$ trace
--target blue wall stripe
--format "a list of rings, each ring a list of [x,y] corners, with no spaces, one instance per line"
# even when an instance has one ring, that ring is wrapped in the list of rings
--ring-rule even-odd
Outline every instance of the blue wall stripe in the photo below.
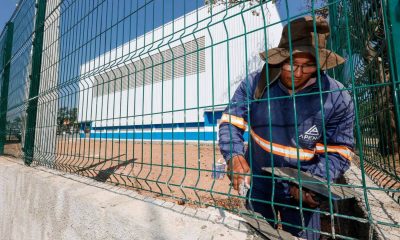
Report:
[[[94,130],[115,130],[119,129],[123,130],[132,129],[143,129],[160,128],[158,129],[165,128],[188,128],[197,127],[212,126],[217,124],[217,120],[221,118],[222,114],[222,111],[215,111],[214,114],[214,118],[213,116],[213,112],[205,112],[203,118],[204,116],[204,122],[198,122],[176,123],[155,124],[135,125],[115,126],[93,127],[90,129]],[[81,129],[83,130],[85,124],[90,126],[90,123],[81,123]]]
[[[92,130],[117,130],[122,129],[120,130],[137,129],[150,129],[155,128],[159,129],[166,128],[180,128],[199,127],[204,127],[204,123],[202,122],[191,122],[189,123],[179,123],[169,124],[171,123],[163,124],[153,124],[139,125],[135,125],[115,126],[96,127],[92,127]]]
[[[95,139],[127,139],[131,140],[133,139],[142,140],[140,139],[147,140],[164,140],[168,141],[173,140],[185,140],[192,141],[196,140],[205,141],[210,141],[217,140],[217,132],[207,131],[209,132],[173,132],[175,133],[169,132],[146,132],[142,133],[138,132],[134,133],[115,132],[103,133],[90,133],[90,138]],[[248,139],[248,132],[245,132],[244,137],[245,141],[249,140]],[[86,136],[82,132],[79,137],[83,138]]]

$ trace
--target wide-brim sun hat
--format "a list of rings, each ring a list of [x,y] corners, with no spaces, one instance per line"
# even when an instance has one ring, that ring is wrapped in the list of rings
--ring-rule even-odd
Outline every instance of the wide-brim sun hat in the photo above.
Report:
[[[320,69],[325,70],[333,68],[345,62],[345,59],[333,51],[326,49],[326,40],[330,33],[329,24],[323,17],[317,16],[315,18],[315,24],[312,16],[306,16],[294,20],[290,22],[290,40],[289,37],[289,24],[283,28],[281,39],[278,47],[270,49],[259,54],[264,61],[266,61],[271,65],[278,65],[290,58],[290,52],[294,55],[298,53],[309,53],[317,59],[319,60]]]

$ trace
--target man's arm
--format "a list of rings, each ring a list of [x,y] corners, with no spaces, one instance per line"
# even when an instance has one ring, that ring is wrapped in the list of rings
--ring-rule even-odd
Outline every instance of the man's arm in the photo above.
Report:
[[[353,103],[349,98],[351,97],[346,95],[346,99],[350,100],[342,102],[336,109],[334,114],[329,121],[326,128],[327,140],[327,145],[317,144],[316,152],[318,155],[318,163],[308,172],[328,180],[328,169],[329,171],[329,180],[334,181],[341,177],[349,168],[354,155],[353,151],[354,145],[354,136],[353,132],[354,122],[354,107]]]
[[[259,77],[259,74],[253,74],[248,76],[248,78],[243,80],[242,81],[236,90],[229,104],[224,111],[221,120],[219,128],[219,142],[220,150],[223,156],[226,161],[230,160],[233,156],[238,155],[244,155],[245,150],[244,147],[244,140],[243,135],[248,125],[247,121],[248,117],[249,107],[253,99],[254,89],[257,81]]]
[[[247,162],[244,157],[245,152],[243,135],[247,127],[247,123],[249,107],[253,99],[254,89],[259,78],[259,74],[248,75],[248,78],[243,80],[240,84],[226,109],[224,110],[219,129],[219,145],[221,153],[228,164],[228,170],[233,171],[234,174],[230,176],[234,189],[238,190],[239,184],[244,180],[244,176],[236,174],[234,173],[244,174],[248,173],[250,169]]]

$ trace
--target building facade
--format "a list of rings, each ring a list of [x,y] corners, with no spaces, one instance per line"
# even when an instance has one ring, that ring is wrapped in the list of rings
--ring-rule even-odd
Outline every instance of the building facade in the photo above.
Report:
[[[78,120],[81,124],[81,137],[100,139],[121,139],[193,141],[217,141],[219,119],[238,85],[243,80],[251,73],[260,69],[263,63],[258,54],[265,49],[275,47],[279,42],[281,31],[287,20],[287,14],[282,12],[283,7],[270,3],[260,6],[249,4],[227,8],[224,4],[211,8],[206,6],[189,13],[124,44],[82,65],[79,96]]]

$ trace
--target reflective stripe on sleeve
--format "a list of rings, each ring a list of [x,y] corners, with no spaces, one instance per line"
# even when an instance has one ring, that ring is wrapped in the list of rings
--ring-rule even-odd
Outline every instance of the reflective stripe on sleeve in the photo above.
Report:
[[[274,143],[272,143],[264,139],[259,136],[252,130],[251,129],[250,133],[256,143],[263,149],[268,152],[281,156],[290,158],[303,160],[308,161],[314,158],[315,154],[314,152],[315,151],[298,148],[289,147],[282,145]],[[272,151],[271,149],[272,146]]]
[[[355,154],[348,148],[344,146],[335,146],[327,145],[326,147],[326,151],[332,153],[337,153],[343,157],[350,161],[353,159]],[[316,146],[316,153],[320,154],[324,154],[325,152],[325,148],[323,144],[319,143]]]
[[[268,152],[281,156],[290,158],[308,161],[314,158],[315,154],[325,154],[325,148],[323,144],[319,143],[316,144],[315,151],[299,148],[290,147],[286,146],[280,144],[272,143],[262,138],[258,135],[251,129],[250,133],[255,142],[263,149]],[[338,146],[326,145],[326,151],[329,153],[336,153],[350,161],[354,158],[355,154],[348,148],[344,146]]]
[[[242,118],[232,115],[226,114],[224,113],[221,118],[221,122],[219,123],[229,123],[243,130],[246,130],[247,126],[247,122]]]

